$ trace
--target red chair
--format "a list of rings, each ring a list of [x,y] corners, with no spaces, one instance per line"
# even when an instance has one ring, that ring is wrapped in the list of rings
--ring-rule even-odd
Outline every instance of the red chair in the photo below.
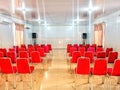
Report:
[[[15,48],[9,48],[9,51],[15,52]]]
[[[83,47],[84,45],[83,44],[79,44],[79,47]]]
[[[87,51],[89,51],[93,52],[94,55],[95,49],[94,47],[93,47],[89,47]]]
[[[35,49],[34,47],[30,47],[32,48],[28,48],[28,53],[30,57],[31,55],[31,53],[36,50]]]
[[[0,52],[3,52],[3,56],[6,56],[7,51],[6,48],[0,48]]]
[[[13,47],[18,54],[18,52],[19,46],[13,46]]]
[[[106,52],[102,51],[101,52],[97,52],[97,53],[96,57],[99,58],[106,58]]]
[[[25,51],[26,51],[25,48],[20,48],[19,47],[18,52]]]
[[[40,46],[38,44],[34,44],[35,51],[36,50],[38,50],[36,49]]]
[[[27,58],[17,58],[17,70],[18,74],[30,74],[31,76],[31,80],[30,84],[31,82],[31,87],[29,88],[32,88],[32,74],[34,70],[34,66],[29,66],[29,63]],[[21,79],[21,81],[22,81],[22,80]]]
[[[41,57],[45,57],[46,55],[44,51],[44,48],[37,48],[37,50],[40,54]]]
[[[21,44],[21,48],[25,48],[25,51],[27,49],[25,44]]]
[[[46,45],[44,46],[43,46],[45,53],[49,53],[49,51],[50,51],[48,46]]]
[[[110,52],[113,51],[113,48],[106,48],[106,56],[108,57]]]
[[[77,49],[76,47],[71,47],[70,49],[69,56],[72,56],[73,52],[78,50]]]
[[[77,63],[78,56],[79,57],[81,57],[81,52],[79,51],[74,51],[72,57],[73,58],[69,61],[72,63]]]
[[[92,74],[95,75],[106,75],[107,73],[107,60],[105,59],[96,59],[94,62],[94,68],[91,69]]]
[[[28,48],[30,48],[34,46],[32,44],[28,44]]]
[[[87,73],[87,75],[90,74],[90,59],[87,57],[79,57],[77,61],[77,67],[75,69],[75,74],[77,74],[86,75]]]
[[[7,57],[9,57],[11,59],[12,63],[16,63],[16,60],[17,56],[16,52],[10,51],[7,52]]]
[[[91,63],[94,61],[93,57],[94,59],[94,55],[93,52],[89,51],[85,53],[85,57],[88,57],[89,58]]]
[[[29,56],[27,52],[28,51],[20,51],[19,54],[19,58],[29,58]]]
[[[31,63],[35,64],[39,64],[38,65],[37,69],[39,69],[41,68],[40,64],[41,66],[42,64],[42,69],[44,69],[44,63],[42,58],[41,60],[40,53],[37,51],[33,51],[31,54]]]
[[[77,44],[73,44],[73,48],[74,47],[78,49],[79,45]]]
[[[17,72],[16,66],[12,66],[10,58],[0,58],[0,65],[1,73],[4,74],[9,75],[7,74],[13,74],[14,76],[15,78],[15,73]],[[14,77],[13,84],[14,85],[13,88],[16,88],[16,80]],[[6,78],[6,82],[8,82],[8,76]]]
[[[101,47],[97,47],[96,50],[96,55],[98,52],[102,52],[103,50],[103,48]]]
[[[81,55],[80,51],[74,51],[72,57],[70,61],[70,70],[72,70],[72,65],[73,63],[77,63],[77,59],[82,56]]]
[[[111,85],[111,80],[115,80],[111,78],[114,77],[119,77],[120,75],[120,59],[116,59],[114,62],[114,64],[113,68],[108,68],[109,80],[109,89],[111,90],[111,86],[113,85],[117,86],[119,84],[119,80],[117,80],[117,82],[113,84],[113,82]],[[120,90],[120,86],[119,89],[117,90]]]
[[[101,78],[103,79],[100,79],[102,81],[98,83],[100,84],[97,83],[97,85],[105,84],[104,83],[103,77],[104,79],[107,74],[107,62],[109,62],[105,59],[96,59],[94,62],[94,66],[95,67],[91,68],[92,77],[90,79],[91,89],[93,90],[94,83],[93,85],[93,83],[94,79],[98,79],[96,76],[99,76]]]
[[[110,52],[108,58],[108,62],[110,63],[114,63],[114,60],[118,58],[118,52]]]
[[[52,50],[52,48],[51,44],[47,44],[49,48],[49,50]]]
[[[41,44],[41,47],[44,47],[45,45],[46,44]]]
[[[75,69],[75,88],[77,88],[77,86],[85,84],[89,84],[89,80],[90,70],[90,59],[86,57],[79,57],[77,61],[77,67]],[[81,80],[76,77],[78,76],[82,76],[81,78],[82,79],[87,79],[83,77],[84,75],[86,77],[87,76],[88,77],[86,82],[78,83],[77,85],[77,80],[79,80],[79,81]]]
[[[3,52],[0,51],[0,57],[4,57]]]
[[[116,59],[114,63],[114,64],[113,68],[108,68],[108,74],[112,76],[120,76],[120,59]]]
[[[71,46],[72,48],[72,44],[68,44],[67,47],[67,53],[71,52],[70,51]]]
[[[2,50],[4,54],[5,57],[7,53],[7,52],[6,48],[3,48]]]
[[[79,46],[78,51],[80,51],[82,56],[86,56],[85,55],[86,50],[85,47],[80,47]]]
[[[40,58],[40,53],[37,51],[33,51],[31,54],[31,62],[34,63],[42,63],[43,61],[44,60]]]
[[[93,44],[90,46],[95,48],[95,51],[97,46],[96,44],[95,44]]]

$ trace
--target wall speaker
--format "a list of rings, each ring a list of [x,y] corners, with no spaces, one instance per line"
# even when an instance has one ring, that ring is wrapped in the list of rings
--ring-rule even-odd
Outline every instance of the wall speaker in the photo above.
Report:
[[[87,39],[87,33],[83,33],[82,35],[82,39]]]
[[[37,38],[37,34],[36,33],[32,33],[32,38]]]

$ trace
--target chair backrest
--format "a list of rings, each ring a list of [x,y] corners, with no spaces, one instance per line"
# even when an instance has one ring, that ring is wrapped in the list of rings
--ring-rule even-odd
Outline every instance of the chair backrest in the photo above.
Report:
[[[18,54],[18,52],[19,46],[13,46],[13,47]]]
[[[7,51],[6,48],[2,48],[1,47],[0,52],[3,52],[3,56],[6,56]]]
[[[91,47],[94,47],[95,51],[97,46],[96,44],[92,44]]]
[[[94,53],[95,52],[95,48],[93,47],[89,47],[87,51],[92,51]]]
[[[92,74],[95,75],[106,75],[107,73],[107,62],[109,62],[105,59],[96,59],[94,62],[94,66]]]
[[[31,70],[29,65],[28,60],[27,58],[17,58],[17,72],[22,74],[31,73]]]
[[[115,76],[120,76],[120,59],[116,59],[114,63],[114,68],[113,66],[112,74],[110,75]]]
[[[103,51],[103,48],[101,47],[97,47],[96,49],[96,53]]]
[[[113,48],[106,48],[106,55],[107,57],[112,50],[113,52]]]
[[[29,49],[28,47],[28,53],[30,57],[31,55],[31,53],[36,50],[35,49],[34,47],[30,47]]]
[[[70,48],[72,47],[72,44],[68,44],[67,47],[67,52],[70,52]]]
[[[19,47],[18,52],[25,51],[26,51],[25,48],[20,48]]]
[[[79,51],[74,51],[72,56],[71,63],[77,63],[77,60],[80,56],[81,58],[81,52]]]
[[[42,59],[40,57],[40,53],[37,51],[33,51],[31,54],[31,62],[34,63],[41,63],[42,61]]]
[[[15,48],[9,48],[9,51],[17,52],[15,50]]]
[[[108,58],[108,62],[114,63],[115,59],[119,58],[118,57],[118,52],[112,52],[112,50],[109,54]]]
[[[21,44],[21,48],[25,48],[25,51],[27,49],[25,44]]]
[[[41,57],[44,57],[45,55],[44,48],[37,48],[37,50],[40,54]]]
[[[82,58],[84,57],[79,57],[77,61],[77,65],[76,72],[77,74],[81,74],[85,75],[86,74],[90,74],[90,59],[86,57]]]
[[[49,53],[49,51],[50,51],[48,46],[46,45],[44,46],[43,46],[45,53]]]
[[[28,44],[28,48],[30,48],[34,46],[32,44]]]
[[[96,57],[99,58],[105,58],[106,56],[106,52],[102,51],[99,52],[98,51]]]
[[[84,47],[80,47],[79,46],[78,51],[80,51],[82,56],[85,56],[86,48]]]
[[[93,58],[94,56],[93,52],[89,51],[88,51],[84,54],[86,55],[84,56],[89,58],[91,63],[93,62]]]
[[[16,63],[16,60],[17,56],[16,52],[12,51],[8,51],[7,53],[7,57],[9,57],[10,58],[12,63]]]
[[[41,44],[41,47],[44,47],[45,45],[46,44]]]
[[[4,57],[3,51],[2,53],[0,50],[0,57]]]
[[[9,74],[14,73],[13,69],[10,58],[0,58],[0,64],[1,72],[4,74]]]
[[[51,44],[47,44],[49,48],[49,50],[52,50],[52,45]]]
[[[29,56],[27,52],[28,51],[20,51],[19,54],[19,58],[29,58]]]
[[[73,52],[78,50],[77,49],[76,47],[71,47],[70,49],[69,56],[72,56]]]

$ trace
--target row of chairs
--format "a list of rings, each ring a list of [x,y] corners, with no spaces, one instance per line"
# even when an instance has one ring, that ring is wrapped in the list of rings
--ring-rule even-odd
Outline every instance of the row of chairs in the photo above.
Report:
[[[114,52],[112,51],[110,52],[108,57],[106,57],[105,52],[98,52],[96,56],[95,58],[93,53],[94,52],[89,51],[85,52],[85,54],[86,55],[82,56],[80,51],[74,51],[70,60],[71,63],[77,63],[77,58],[80,57],[86,57],[90,58],[90,61],[91,63],[95,61],[93,60],[96,58],[107,58],[108,62],[112,63],[112,62],[116,61],[114,60],[118,58],[118,52]]]
[[[6,75],[11,74],[15,75],[14,76],[13,83],[13,88],[16,88],[16,73],[19,74],[30,74],[31,76],[30,80],[31,78],[30,84],[31,82],[31,84],[30,88],[32,88],[32,77],[33,79],[32,74],[34,70],[34,66],[30,65],[32,66],[29,65],[29,60],[26,58],[17,58],[17,60],[15,61],[17,61],[15,66],[12,65],[10,58],[6,57],[8,58],[2,57],[0,59],[0,71],[1,73]],[[8,80],[6,77],[6,82],[8,82]]]
[[[42,55],[40,51],[32,51],[29,57],[29,53],[27,51],[23,51],[19,52],[19,57],[16,56],[18,55],[14,52],[12,51],[8,51],[10,52],[7,52],[6,58],[7,57],[11,58],[12,63],[16,63],[16,59],[19,58],[28,58],[30,62],[34,62],[34,58],[38,60],[38,61],[41,60],[42,60],[42,58],[43,58],[47,55],[43,53]],[[0,57],[4,57],[2,52],[0,52]],[[32,59],[31,60],[31,58],[32,58]]]
[[[82,58],[84,57],[79,57],[77,61],[77,67],[75,69],[75,89],[77,86],[78,85],[76,79],[77,81],[77,75],[81,75],[85,76],[83,75],[88,75],[88,83],[90,84],[90,88],[93,90],[94,82],[93,83],[94,79],[93,81],[94,77],[93,79],[94,76],[98,76],[103,78],[104,76],[104,78],[107,77],[107,85],[109,89],[111,88],[109,84],[110,80],[110,76],[120,76],[120,59],[117,59],[115,60],[113,68],[108,68],[107,65],[108,61],[105,59],[96,59],[94,63],[94,67],[90,67],[90,59],[86,57]],[[104,84],[104,79],[103,79],[101,83],[102,84]],[[119,83],[118,81],[116,84]]]
[[[11,52],[13,51],[7,53],[7,57],[0,57],[0,72],[3,74],[13,74],[14,76],[17,74],[15,73],[20,74],[27,74],[31,73],[31,79],[30,77],[31,81],[30,80],[31,84],[31,88],[32,86],[32,73],[34,69],[35,69],[33,65],[38,66],[40,66],[40,67],[38,68],[44,69],[44,63],[45,59],[44,61],[40,56],[40,55],[39,51],[35,51],[31,52],[31,57],[29,57],[28,53],[25,51],[20,52],[19,55],[20,53],[19,57],[15,57],[15,52]],[[14,78],[13,82],[14,84],[14,88],[16,88],[16,78]],[[43,66],[41,68],[40,64]],[[30,63],[31,65],[31,66],[29,65]],[[8,81],[7,78],[6,81]],[[36,69],[38,69],[37,67]],[[15,64],[12,64],[13,63]]]
[[[3,52],[3,56],[7,57],[5,56],[7,56],[7,51],[13,51],[17,53],[18,55],[20,51],[28,51],[29,54],[31,51],[35,51],[39,48],[38,52],[39,51],[41,50],[42,51],[41,49],[43,49],[45,53],[49,53],[52,49],[52,48],[51,44],[46,44],[48,45],[43,44],[41,45],[35,44],[34,46],[31,44],[28,45],[28,49],[25,44],[23,44],[19,47],[20,46],[13,46],[13,47],[8,49],[8,50],[5,48],[0,48],[0,52]]]
[[[92,45],[88,44],[83,45],[85,44],[67,44],[67,52],[69,52],[71,47],[76,47],[78,49],[80,47],[84,47],[86,51],[89,47],[94,47],[96,51],[97,46],[98,47],[102,47],[103,46],[98,46],[95,44],[90,44]]]
[[[68,48],[70,49],[68,53],[69,53],[69,56],[72,56],[72,53],[75,51],[80,51],[82,55],[83,56],[84,56],[86,51],[91,51],[91,53],[92,51],[94,55],[97,55],[98,52],[104,52],[107,58],[107,56],[108,56],[110,51],[113,51],[113,48],[106,48],[106,50],[105,50],[101,47],[97,47],[96,49],[93,47],[88,47],[88,49],[86,50],[85,47],[79,47],[77,48],[73,46],[73,47]]]

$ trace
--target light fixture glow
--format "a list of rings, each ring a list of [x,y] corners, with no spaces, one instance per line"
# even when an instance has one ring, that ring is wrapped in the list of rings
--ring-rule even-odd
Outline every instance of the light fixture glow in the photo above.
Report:
[[[26,12],[31,11],[33,10],[30,8],[16,8],[16,10],[22,11]]]
[[[92,0],[89,0],[89,4],[88,7],[82,8],[81,11],[89,11],[87,12],[92,13],[94,11],[96,11],[100,9],[101,8],[97,6],[93,6],[92,4]]]

